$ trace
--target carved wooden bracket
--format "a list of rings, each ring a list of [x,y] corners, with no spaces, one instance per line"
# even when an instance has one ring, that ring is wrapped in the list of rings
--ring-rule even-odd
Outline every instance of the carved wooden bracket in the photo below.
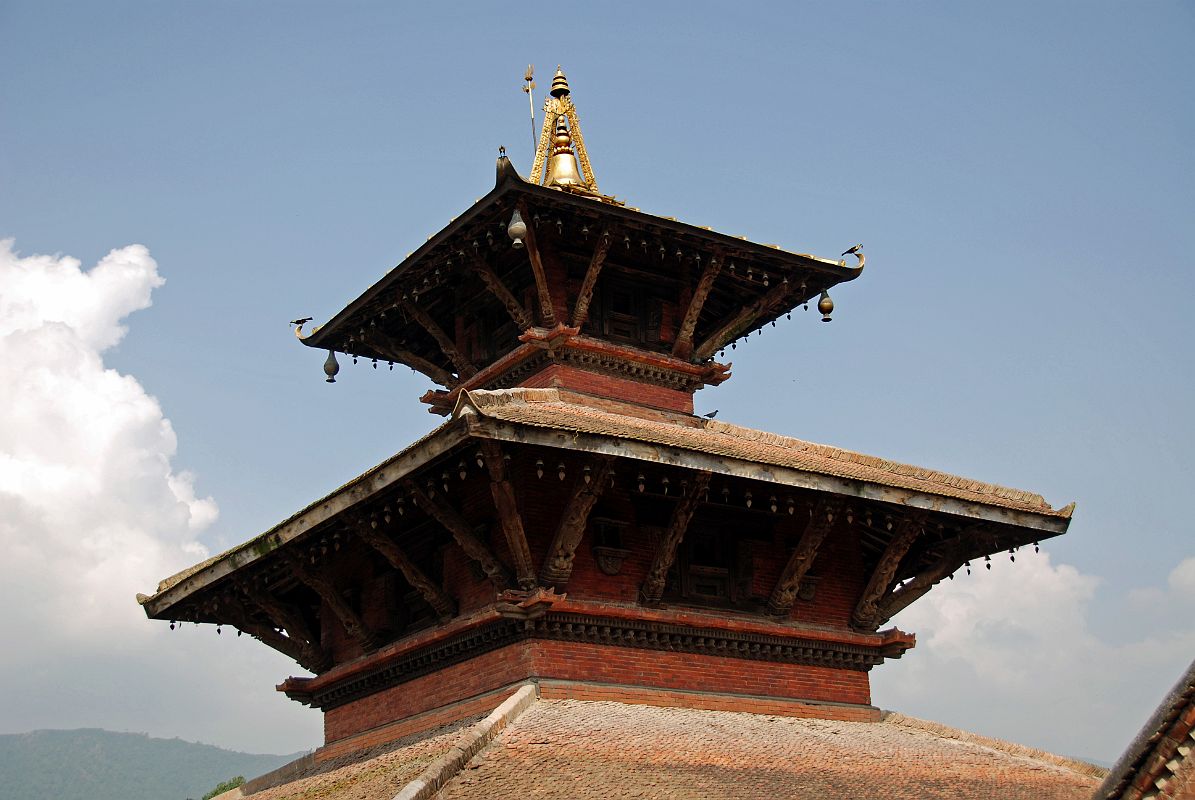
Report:
[[[649,603],[659,602],[664,590],[668,572],[674,562],[677,548],[682,540],[690,521],[711,481],[711,472],[699,471],[694,476],[688,493],[678,501],[673,510],[668,527],[659,542],[650,567],[641,589],[642,602]]]
[[[322,648],[281,633],[273,627],[253,620],[245,611],[234,603],[226,603],[221,609],[222,615],[229,620],[232,625],[292,659],[307,670],[317,674],[326,670],[331,664],[331,659]],[[271,621],[276,624],[276,620]]]
[[[721,267],[721,261],[716,257],[710,259],[706,265],[695,289],[690,299],[672,351],[673,355],[679,358],[688,358],[693,349],[692,337],[703,306],[712,289]]]
[[[535,225],[531,222],[533,218],[525,203],[520,202],[518,206],[523,219],[528,221],[527,232],[524,241],[536,284],[540,307],[542,321],[545,327],[555,327],[556,319],[546,274],[536,238]]]
[[[743,330],[743,328],[778,305],[789,296],[792,289],[788,283],[783,282],[773,287],[755,302],[746,307],[720,327],[700,344],[693,353],[692,360],[700,362],[710,357]]]
[[[875,630],[880,622],[879,601],[888,592],[900,563],[922,531],[924,520],[922,514],[897,521],[894,534],[872,573],[851,617],[851,626],[861,630]]]
[[[448,359],[453,363],[462,379],[473,376],[477,372],[477,368],[460,351],[452,340],[431,317],[426,311],[415,303],[408,300],[401,303],[404,309],[437,343]]]
[[[329,578],[319,572],[309,569],[300,556],[293,554],[284,554],[283,558],[297,579],[317,593],[326,605],[337,618],[348,636],[360,644],[365,652],[376,650],[380,642],[360,616],[351,606]]]
[[[360,539],[379,553],[397,570],[402,574],[408,584],[415,588],[441,619],[448,619],[455,614],[457,604],[431,580],[391,538],[382,532],[374,529],[369,521],[358,519],[352,522],[352,529]]]
[[[376,329],[372,329],[365,336],[366,343],[389,360],[406,364],[426,375],[433,381],[450,389],[458,385],[459,381],[451,372],[401,346],[391,337]]]
[[[501,447],[493,440],[483,439],[480,445],[491,481],[490,486],[498,518],[512,558],[515,564],[516,578],[521,589],[531,589],[537,585],[537,579],[517,502]]]
[[[476,536],[470,523],[448,504],[431,497],[412,481],[405,481],[404,486],[417,505],[449,532],[468,557],[477,563],[496,588],[500,590],[508,588],[512,581],[508,570],[494,555],[488,546]]]
[[[585,322],[587,318],[589,305],[602,267],[610,246],[611,237],[609,230],[604,230],[598,238],[580,290],[574,308],[572,326],[579,329]]]
[[[566,586],[571,575],[575,554],[584,533],[591,510],[607,486],[614,466],[614,457],[601,457],[591,463],[587,482],[584,474],[577,478],[553,540],[548,550],[541,573],[544,580],[560,587]]]
[[[957,570],[968,560],[995,547],[993,542],[983,543],[984,535],[975,536],[976,527],[971,529],[940,545],[938,558],[928,567],[903,584],[894,588],[878,603],[876,621],[877,626],[885,623],[899,612],[925,594],[938,583]]]
[[[777,615],[786,615],[791,611],[799,592],[802,581],[814,562],[822,543],[841,516],[842,502],[840,498],[827,498],[818,503],[808,523],[775,586],[768,601],[768,612]]]
[[[524,331],[534,326],[533,321],[524,308],[522,304],[509,290],[486,261],[481,256],[474,256],[473,261],[476,273],[486,286],[489,291],[501,302],[520,331]]]

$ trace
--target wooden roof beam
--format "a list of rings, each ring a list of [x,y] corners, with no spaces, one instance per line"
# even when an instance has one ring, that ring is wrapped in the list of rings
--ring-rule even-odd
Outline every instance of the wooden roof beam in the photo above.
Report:
[[[536,284],[542,321],[545,327],[553,328],[557,323],[552,298],[536,236],[535,225],[525,202],[519,201],[518,207],[523,218],[527,223],[527,232],[524,242]]]
[[[475,272],[485,285],[488,291],[501,302],[520,331],[524,331],[535,325],[523,306],[508,289],[485,259],[478,255],[474,255],[473,260]]]
[[[453,363],[462,379],[470,377],[477,373],[477,368],[460,351],[452,340],[431,317],[426,311],[415,303],[405,299],[401,304],[404,309],[437,343],[448,359]]]
[[[580,328],[586,321],[589,307],[595,287],[610,246],[611,238],[610,230],[606,229],[599,235],[581,287],[575,305],[572,320],[572,327]]]
[[[456,605],[452,598],[440,589],[389,536],[373,527],[373,522],[355,518],[350,524],[350,529],[365,543],[385,558],[423,598],[442,620],[450,618],[456,613]]]
[[[842,501],[838,498],[829,498],[817,504],[807,525],[776,583],[768,601],[768,609],[770,613],[783,616],[791,611],[796,599],[800,584],[816,559],[820,546],[841,515]]]
[[[283,558],[297,579],[317,593],[326,605],[337,618],[347,635],[358,643],[366,653],[377,649],[380,643],[374,633],[364,622],[360,615],[355,611],[330,579],[316,571],[309,569],[301,557],[293,553],[284,553]]]
[[[490,487],[497,514],[509,551],[514,562],[517,582],[522,589],[533,589],[538,583],[516,498],[501,446],[493,440],[483,439],[479,443],[490,479]]]
[[[721,261],[715,254],[707,263],[691,296],[672,351],[673,355],[679,358],[687,358],[691,355],[693,348],[692,339],[697,322],[703,307],[712,289],[721,268]]]
[[[599,456],[590,463],[587,482],[584,473],[576,479],[573,490],[545,559],[541,572],[543,580],[562,588],[566,586],[571,575],[576,551],[583,536],[592,509],[609,483],[614,466],[614,458],[607,456]]]
[[[668,527],[658,544],[650,567],[641,589],[641,597],[644,603],[658,603],[663,593],[668,573],[675,559],[677,548],[682,540],[694,513],[710,483],[711,472],[696,472],[690,486],[689,493],[679,500],[673,510]]]
[[[882,621],[878,603],[888,592],[900,563],[916,540],[921,534],[924,521],[922,515],[898,520],[894,535],[873,571],[865,588],[851,616],[851,627],[862,630],[875,630]]]
[[[448,531],[467,556],[475,561],[497,589],[504,590],[510,587],[512,581],[508,570],[494,555],[488,546],[474,533],[472,525],[452,507],[425,492],[412,481],[406,481],[404,485],[407,491],[419,507]]]
[[[232,603],[223,609],[223,613],[230,621],[231,625],[290,658],[306,669],[317,674],[327,669],[330,661],[321,649],[321,658],[312,658],[312,652],[299,641],[281,633],[269,625],[255,621],[241,608]]]

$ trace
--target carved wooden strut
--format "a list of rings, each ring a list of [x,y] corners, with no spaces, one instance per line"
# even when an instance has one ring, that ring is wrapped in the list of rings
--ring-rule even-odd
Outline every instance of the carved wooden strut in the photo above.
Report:
[[[293,553],[284,553],[283,558],[297,579],[317,593],[341,624],[347,635],[358,643],[365,652],[373,652],[380,644],[376,636],[364,622],[360,615],[355,611],[329,578],[319,572],[309,569],[300,556]]]
[[[489,264],[480,256],[474,256],[473,262],[476,273],[489,290],[502,304],[520,331],[524,331],[532,327],[534,323],[522,305],[515,297],[497,275]]]
[[[586,322],[589,307],[596,284],[610,246],[611,237],[609,230],[604,230],[598,239],[575,303],[572,321],[572,327],[580,328]]]
[[[536,586],[537,578],[512,484],[501,447],[495,441],[486,439],[479,443],[490,479],[490,487],[499,521],[510,553],[515,565],[516,579],[521,588],[530,589]]]
[[[477,563],[496,588],[503,590],[511,586],[511,578],[508,570],[494,555],[488,546],[474,533],[472,525],[454,509],[447,504],[431,497],[412,481],[406,481],[404,486],[417,505],[448,531],[467,556]]]
[[[448,619],[455,614],[457,604],[431,580],[391,538],[381,531],[374,529],[369,521],[358,519],[352,521],[351,528],[360,539],[384,557],[424,599],[441,619]]]
[[[861,630],[875,630],[880,622],[879,601],[888,591],[901,561],[917,538],[922,533],[923,519],[920,515],[899,521],[894,535],[878,562],[852,614],[851,626]]]
[[[667,574],[675,559],[676,551],[687,529],[693,515],[702,499],[711,479],[711,472],[700,471],[696,473],[690,485],[689,492],[679,500],[673,510],[669,525],[659,543],[641,590],[642,599],[646,604],[659,602],[666,584]]]
[[[614,467],[614,457],[601,457],[591,464],[587,482],[584,474],[576,479],[573,490],[545,559],[541,574],[544,581],[560,587],[566,586],[571,575],[576,551],[583,536],[591,510],[607,486]]]
[[[842,503],[840,499],[832,498],[820,502],[814,510],[808,524],[786,564],[772,592],[768,602],[768,612],[777,615],[786,615],[791,611],[796,599],[801,582],[814,562],[823,541],[833,528],[841,513]]]
[[[462,379],[470,377],[478,372],[476,368],[455,345],[452,340],[431,317],[426,311],[411,301],[402,301],[402,307],[437,343],[446,356],[453,363]]]
[[[721,267],[721,260],[715,257],[708,262],[703,270],[697,285],[691,296],[671,354],[679,358],[688,358],[693,349],[692,337],[703,306],[712,289]]]
[[[536,284],[542,321],[545,327],[555,327],[557,321],[554,310],[548,282],[536,237],[535,225],[532,221],[527,227],[527,231],[524,242]],[[533,220],[525,204],[520,202],[518,206],[521,214],[525,220]]]

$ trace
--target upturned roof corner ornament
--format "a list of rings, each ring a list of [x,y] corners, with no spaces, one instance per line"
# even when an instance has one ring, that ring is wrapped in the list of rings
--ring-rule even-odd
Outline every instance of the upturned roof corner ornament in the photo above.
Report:
[[[594,194],[600,194],[587,153],[576,109],[572,101],[569,86],[562,69],[558,67],[553,79],[549,95],[545,100],[543,124],[529,179],[530,183]]]

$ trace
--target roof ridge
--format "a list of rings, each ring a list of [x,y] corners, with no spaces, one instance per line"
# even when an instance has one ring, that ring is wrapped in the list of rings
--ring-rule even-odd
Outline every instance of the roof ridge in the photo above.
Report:
[[[975,744],[1013,755],[1045,762],[1084,775],[1102,779],[1108,774],[1108,770],[1081,760],[1062,756],[1042,750],[966,731],[935,722],[905,715],[899,712],[883,711],[881,722],[920,730],[969,744]]]

